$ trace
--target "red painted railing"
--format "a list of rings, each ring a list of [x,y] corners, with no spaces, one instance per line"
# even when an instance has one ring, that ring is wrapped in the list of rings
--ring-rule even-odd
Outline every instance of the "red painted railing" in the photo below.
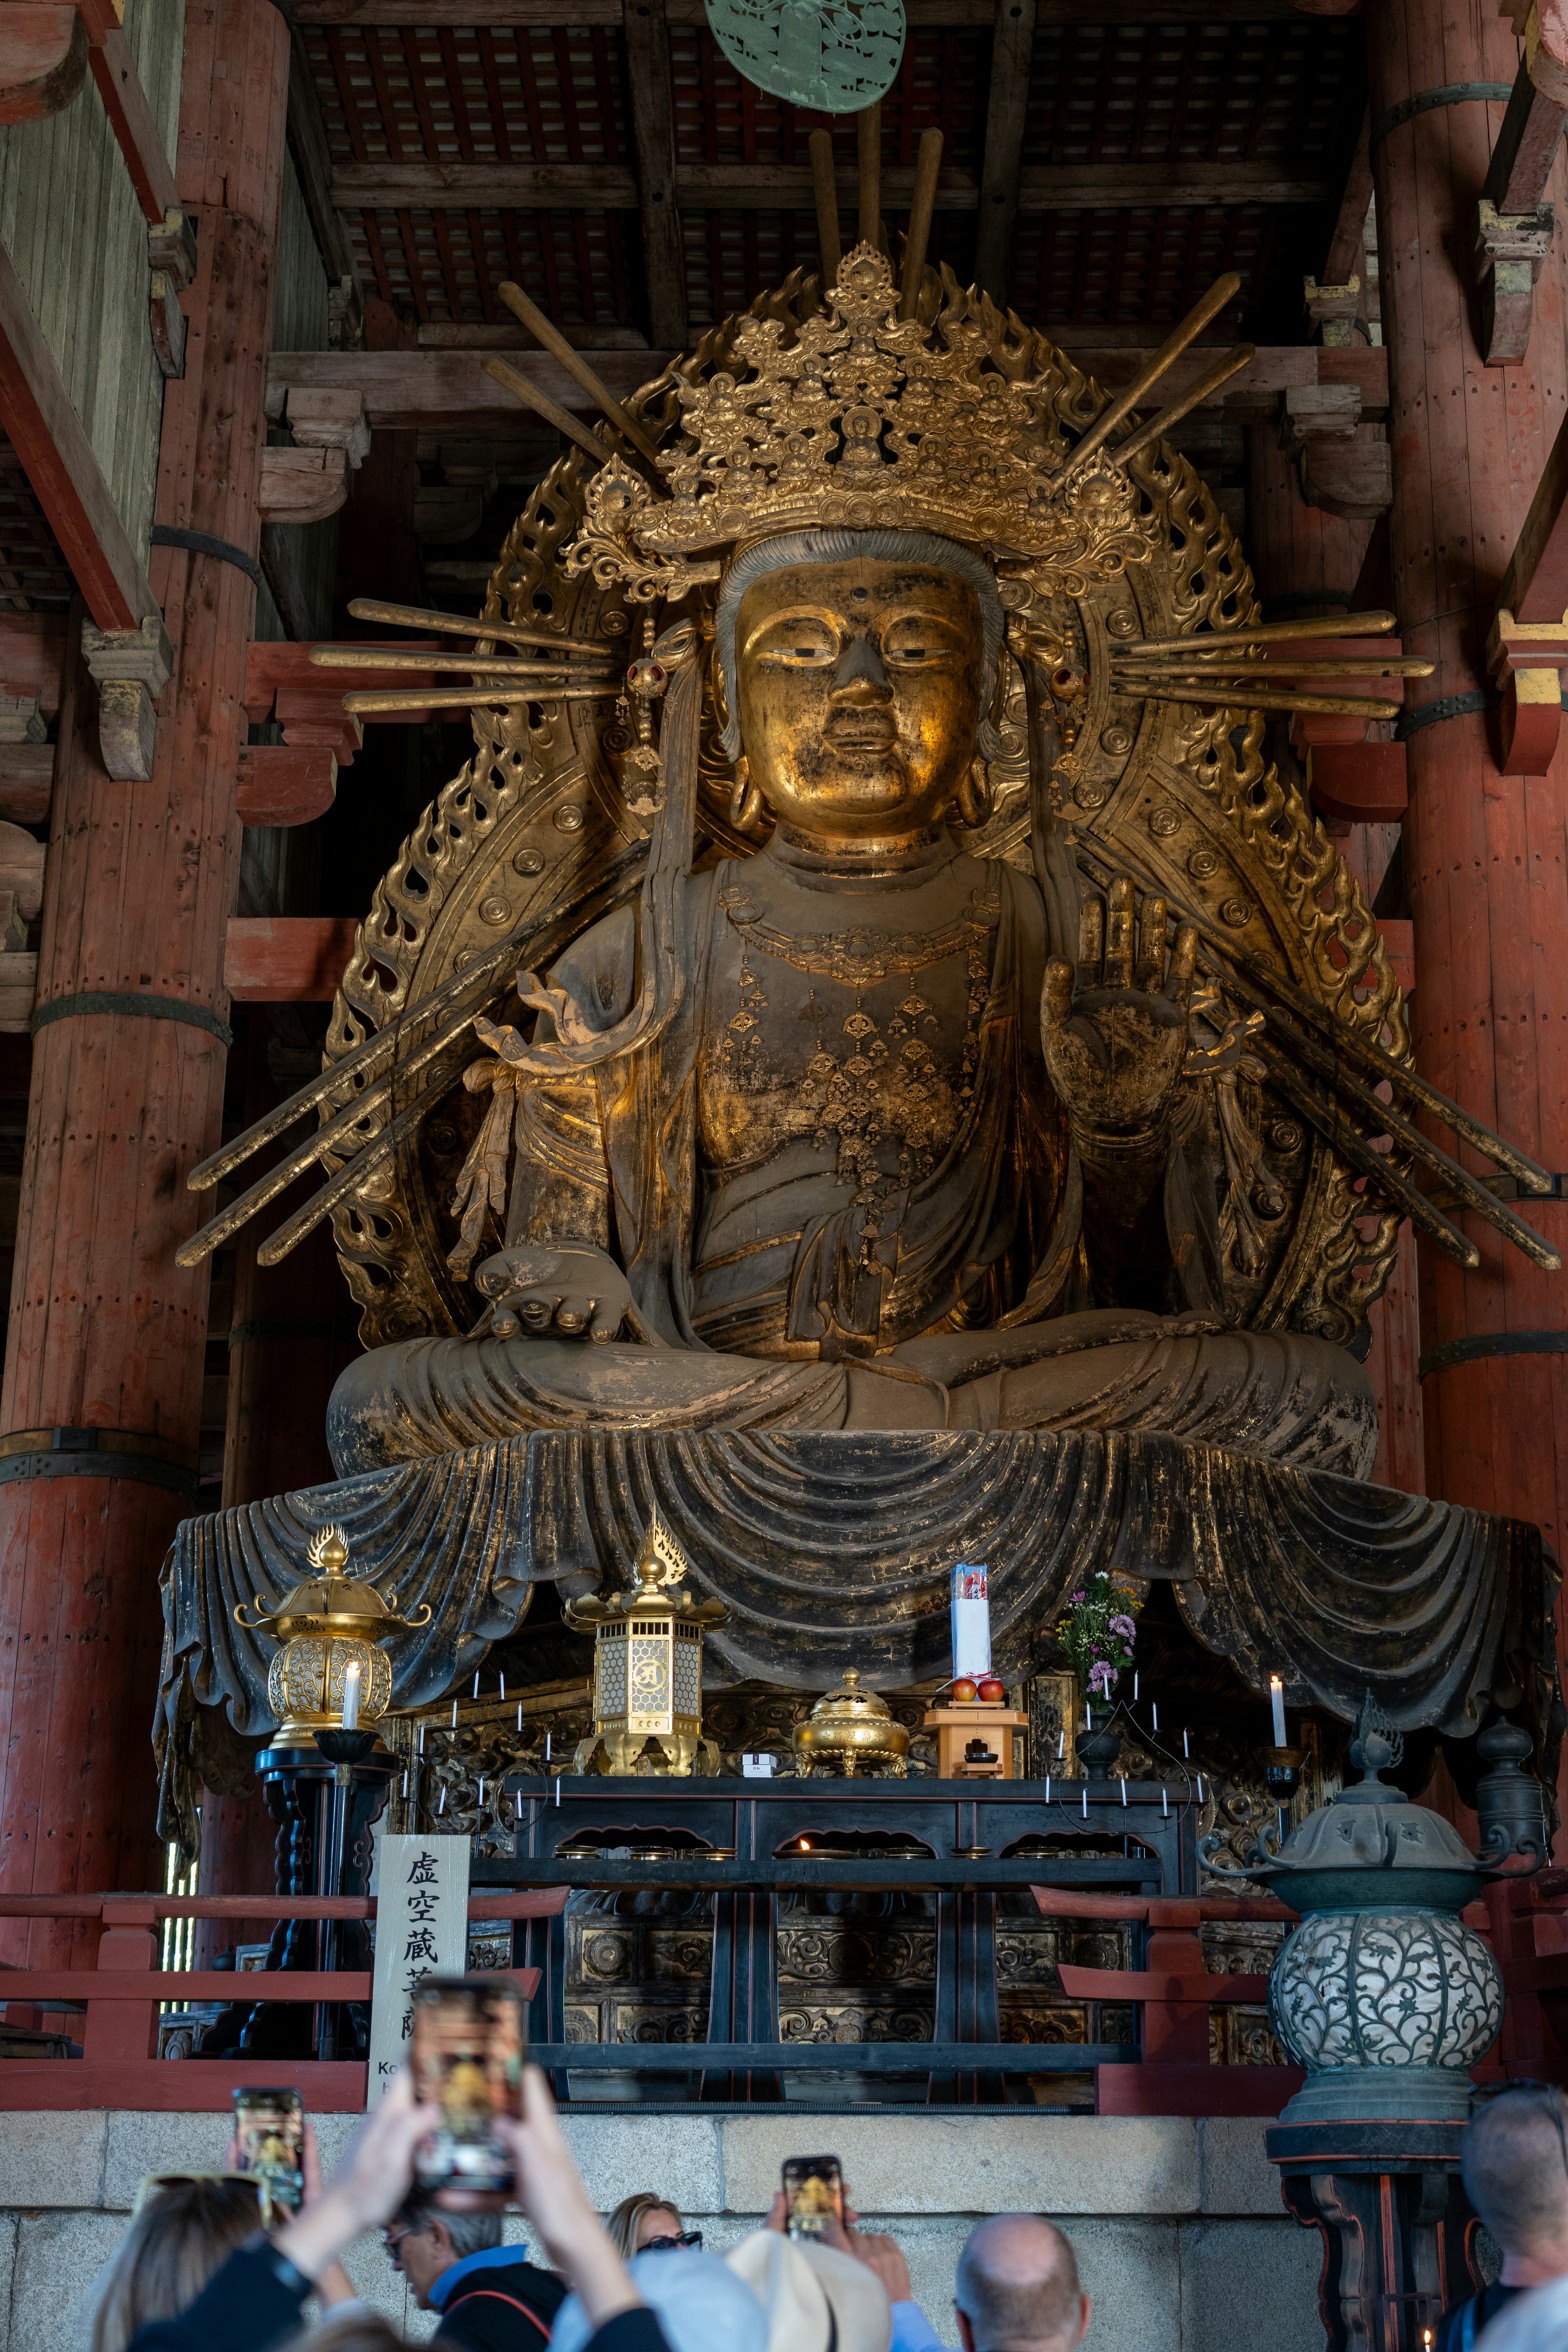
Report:
[[[1205,1971],[1198,1931],[1204,1920],[1254,1920],[1294,1924],[1297,1915],[1276,1899],[1215,1896],[1185,1900],[1111,1896],[1095,1900],[1077,1891],[1035,1886],[1031,1891],[1043,1916],[1084,1920],[1133,1920],[1149,1926],[1145,1969],[1136,1971],[1099,1969],[1063,1963],[1058,1970],[1063,1990],[1070,1997],[1139,2004],[1142,2011],[1142,2064],[1099,2067],[1095,2105],[1100,2114],[1274,2116],[1304,2079],[1300,2070],[1287,2066],[1214,2064],[1209,2062],[1209,2011],[1212,2005],[1259,2005],[1267,2000],[1266,1974],[1223,1974]]]
[[[46,2012],[62,2003],[81,2008],[81,2057],[0,2060],[0,2110],[76,2110],[110,2107],[215,2112],[228,2107],[236,2084],[277,2075],[279,2062],[257,2059],[160,2061],[156,2055],[160,2002],[368,2001],[372,1988],[371,1972],[163,1970],[157,1969],[157,1925],[168,1918],[223,1920],[305,1919],[374,1920],[377,1906],[374,1897],[0,1895],[0,1919],[101,1922],[96,1968],[0,1971],[0,1998]],[[361,2112],[365,2105],[367,2067],[362,2061],[293,2061],[283,2069],[310,2112]],[[552,1916],[564,1909],[565,1888],[470,1895],[469,1919],[524,1919]],[[527,1996],[537,1988],[537,1969],[510,1971]]]

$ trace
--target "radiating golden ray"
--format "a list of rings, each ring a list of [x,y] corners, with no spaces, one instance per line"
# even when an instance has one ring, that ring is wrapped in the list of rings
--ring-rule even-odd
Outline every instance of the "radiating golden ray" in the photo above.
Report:
[[[351,601],[347,609],[352,617],[378,621],[389,625],[510,644],[542,647],[549,650],[592,655],[613,660],[621,658],[616,647],[609,642],[552,634],[535,626],[498,619],[469,619],[444,612],[431,611],[363,596]]]

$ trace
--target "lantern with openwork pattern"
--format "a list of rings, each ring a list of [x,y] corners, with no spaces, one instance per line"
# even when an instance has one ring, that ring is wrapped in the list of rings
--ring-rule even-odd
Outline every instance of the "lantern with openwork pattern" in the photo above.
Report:
[[[655,1513],[650,1518],[636,1559],[636,1586],[608,1598],[590,1597],[569,1603],[565,1619],[575,1630],[595,1630],[594,1734],[578,1745],[573,1765],[577,1773],[713,1776],[721,1768],[718,1746],[700,1733],[703,1631],[726,1622],[730,1612],[718,1599],[700,1600],[687,1582],[692,1571],[684,1552]]]

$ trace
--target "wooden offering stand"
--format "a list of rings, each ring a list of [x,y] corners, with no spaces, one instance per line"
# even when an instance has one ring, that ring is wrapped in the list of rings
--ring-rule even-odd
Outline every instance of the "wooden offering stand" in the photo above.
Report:
[[[922,1717],[922,1729],[936,1732],[938,1751],[937,1776],[942,1780],[964,1778],[1006,1780],[1014,1778],[1012,1729],[1027,1727],[1027,1713],[1008,1709],[1002,1703],[976,1701],[935,1706]],[[966,1760],[964,1749],[977,1738],[984,1738],[994,1760]]]

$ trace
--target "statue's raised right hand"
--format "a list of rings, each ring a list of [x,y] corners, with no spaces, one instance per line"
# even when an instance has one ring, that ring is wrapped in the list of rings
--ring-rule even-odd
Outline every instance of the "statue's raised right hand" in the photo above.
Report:
[[[626,1276],[605,1252],[590,1245],[551,1247],[524,1245],[508,1248],[483,1262],[474,1277],[477,1288],[492,1306],[489,1331],[500,1339],[513,1339],[525,1332],[531,1336],[584,1336],[595,1341],[613,1341],[633,1304]]]

